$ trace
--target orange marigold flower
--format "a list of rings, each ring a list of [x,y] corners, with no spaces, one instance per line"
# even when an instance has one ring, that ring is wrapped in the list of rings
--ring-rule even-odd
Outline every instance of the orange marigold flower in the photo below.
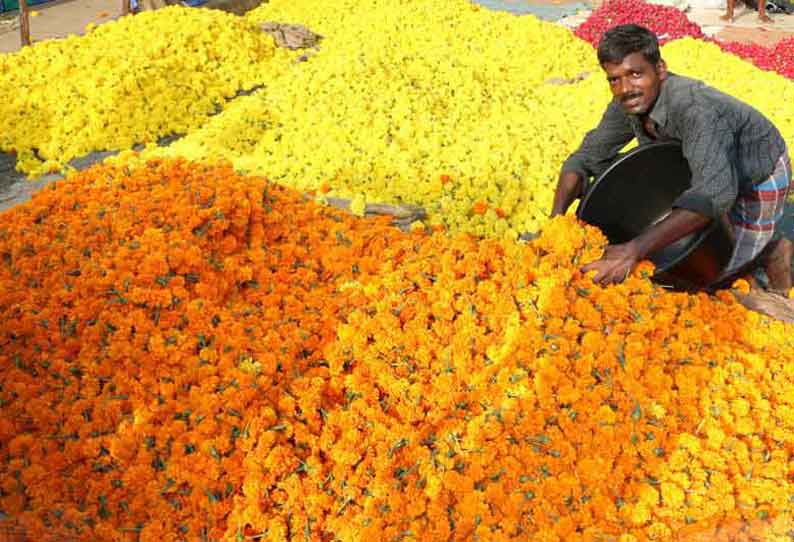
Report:
[[[471,211],[472,213],[478,215],[484,215],[489,207],[487,202],[482,201],[478,201],[473,204]]]

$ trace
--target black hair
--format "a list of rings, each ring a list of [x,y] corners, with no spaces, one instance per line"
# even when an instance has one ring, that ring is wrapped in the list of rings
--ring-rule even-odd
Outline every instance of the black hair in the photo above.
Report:
[[[642,53],[646,60],[653,65],[657,64],[661,58],[657,36],[647,28],[634,24],[626,24],[613,27],[604,34],[599,43],[597,49],[598,60],[600,64],[609,63],[620,64],[628,54]]]

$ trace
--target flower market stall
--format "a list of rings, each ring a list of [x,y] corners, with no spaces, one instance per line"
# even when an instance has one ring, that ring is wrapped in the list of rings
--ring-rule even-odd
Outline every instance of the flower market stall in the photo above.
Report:
[[[788,541],[794,529],[794,370],[794,326],[747,309],[735,297],[748,294],[745,281],[713,295],[670,291],[652,282],[653,266],[644,262],[620,285],[601,287],[579,269],[604,251],[603,233],[570,215],[547,219],[558,166],[600,116],[610,95],[591,46],[618,15],[669,35],[661,53],[675,70],[704,80],[762,109],[794,147],[794,89],[787,44],[752,51],[706,39],[700,29],[659,6],[628,0],[609,1],[576,32],[532,17],[493,12],[464,0],[338,0],[319,10],[313,0],[273,0],[242,17],[212,10],[169,7],[119,19],[69,39],[43,42],[0,58],[0,87],[12,98],[0,104],[0,150],[16,153],[18,168],[31,178],[59,174],[30,200],[0,214],[0,531],[22,540],[149,541],[589,541]],[[308,49],[281,47],[261,26],[275,31],[299,25],[317,37]],[[115,151],[106,161],[78,172],[73,160],[96,151]],[[529,242],[517,240],[527,230],[540,234]]]

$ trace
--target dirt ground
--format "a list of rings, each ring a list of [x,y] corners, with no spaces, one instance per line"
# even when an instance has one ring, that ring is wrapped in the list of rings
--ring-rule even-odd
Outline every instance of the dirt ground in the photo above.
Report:
[[[59,38],[74,34],[81,34],[89,23],[99,24],[121,16],[122,8],[122,0],[59,0],[30,7],[35,16],[31,17],[31,37],[34,42],[52,38]],[[0,14],[0,53],[14,52],[20,48],[20,32],[17,12]],[[208,0],[206,6],[226,10],[240,15],[260,4],[262,0]]]
[[[785,38],[794,36],[794,15],[770,14],[772,23],[763,23],[758,20],[757,12],[744,6],[741,2],[737,2],[733,21],[729,23],[721,20],[720,16],[724,14],[724,10],[702,9],[692,9],[687,12],[688,17],[702,28],[705,34],[712,36],[719,40],[758,44],[764,46],[770,46]]]
[[[70,34],[81,34],[89,23],[101,23],[121,15],[122,0],[61,0],[31,7],[32,12],[38,15],[31,17],[31,37],[34,42],[52,38],[64,37]],[[3,14],[0,23],[0,52],[12,52],[20,49],[20,36],[17,13]]]

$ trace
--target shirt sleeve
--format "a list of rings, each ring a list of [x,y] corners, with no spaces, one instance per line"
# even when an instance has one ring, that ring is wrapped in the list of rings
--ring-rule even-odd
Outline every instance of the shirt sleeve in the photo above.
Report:
[[[586,179],[600,175],[617,156],[619,151],[630,141],[634,138],[634,133],[628,120],[618,104],[612,101],[607,108],[597,127],[587,133],[580,146],[563,164],[562,171],[573,171],[579,173]]]
[[[687,117],[687,124],[682,133],[682,147],[684,156],[688,162],[692,174],[691,187],[677,198],[673,207],[687,209],[707,216],[717,220],[732,207],[738,194],[738,176],[735,162],[736,152],[734,141],[734,131],[728,127],[718,112],[704,114],[694,111]]]

